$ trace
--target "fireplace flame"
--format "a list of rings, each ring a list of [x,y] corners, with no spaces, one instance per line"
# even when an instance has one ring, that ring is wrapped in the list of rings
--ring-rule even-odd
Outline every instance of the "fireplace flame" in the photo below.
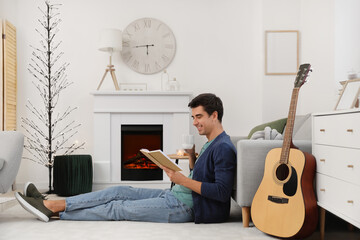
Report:
[[[123,166],[126,169],[158,169],[159,167],[151,161],[144,157],[139,153],[129,157],[124,163]]]

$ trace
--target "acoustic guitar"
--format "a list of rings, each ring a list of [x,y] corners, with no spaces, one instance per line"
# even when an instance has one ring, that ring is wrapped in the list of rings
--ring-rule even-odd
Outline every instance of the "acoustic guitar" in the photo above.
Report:
[[[275,148],[269,151],[266,158],[263,178],[253,200],[251,207],[251,214],[254,225],[263,232],[277,237],[286,238],[303,238],[308,236],[315,231],[317,225],[318,217],[317,204],[313,186],[316,164],[314,156],[308,153],[300,151],[293,145],[292,138],[296,109],[297,101],[300,88],[305,82],[311,67],[310,64],[302,64],[299,68],[294,85],[286,127],[282,148]]]

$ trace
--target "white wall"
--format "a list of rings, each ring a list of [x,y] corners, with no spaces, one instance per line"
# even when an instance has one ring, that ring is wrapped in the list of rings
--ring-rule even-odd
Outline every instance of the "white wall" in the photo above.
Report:
[[[307,0],[302,0],[302,8],[301,29],[303,33],[302,44],[305,46],[302,51],[302,61],[312,63],[313,71],[310,76],[308,86],[304,85],[302,91],[302,99],[299,105],[299,110],[304,113],[311,112],[320,112],[333,110],[337,99],[337,85],[334,79],[335,68],[334,53],[335,49],[334,40],[334,15],[335,9],[333,0],[319,0],[315,1]]]
[[[358,44],[360,40],[360,18],[356,11],[360,8],[360,2],[356,0],[347,0],[345,1],[334,0],[263,0],[263,22],[264,30],[300,30],[300,63],[310,63],[313,70],[306,84],[302,86],[299,97],[297,112],[299,114],[304,114],[314,112],[321,112],[333,110],[338,98],[339,81],[347,80],[347,72],[351,70],[360,71],[360,48]],[[282,117],[286,117],[288,109],[295,76],[264,76],[263,81],[263,122],[273,120]]]
[[[171,77],[175,77],[180,81],[182,90],[192,90],[195,95],[202,92],[214,92],[223,99],[225,107],[224,125],[229,135],[246,135],[254,125],[286,116],[288,109],[295,76],[264,76],[264,31],[292,29],[300,30],[300,63],[310,62],[314,70],[308,82],[301,88],[297,112],[303,114],[310,112],[327,111],[333,108],[337,99],[338,81],[344,78],[350,67],[359,72],[359,17],[355,15],[360,3],[355,0],[347,0],[343,6],[340,0],[159,0],[62,0],[61,13],[62,22],[57,40],[64,41],[61,49],[65,54],[62,60],[71,64],[67,72],[69,79],[75,83],[61,94],[61,107],[74,106],[80,107],[72,117],[82,124],[77,140],[87,142],[86,147],[82,152],[93,154],[93,142],[92,97],[89,93],[96,89],[108,62],[108,55],[97,50],[98,34],[101,28],[112,27],[123,29],[133,20],[144,17],[153,17],[164,21],[174,32],[177,42],[177,52],[175,58],[168,68]],[[39,38],[34,29],[39,27],[37,20],[40,16],[37,6],[44,6],[43,0],[0,0],[0,18],[6,17],[17,26],[18,40],[18,117],[32,117],[25,107],[25,101],[29,99],[41,106],[38,94],[31,83],[33,79],[27,70],[31,54],[30,44],[37,46]],[[134,72],[124,65],[119,55],[113,58],[117,77],[120,82],[145,82],[151,90],[160,90],[160,74],[142,75]],[[29,180],[47,185],[47,169],[35,163],[23,160],[17,180],[19,184]],[[103,89],[112,88],[111,80],[107,78]],[[199,147],[206,139],[198,137],[195,141]]]
[[[17,11],[17,0],[13,1],[5,0],[0,0],[0,18],[9,20],[10,22],[16,26],[17,26],[17,16],[18,18]]]
[[[263,107],[263,117],[260,122],[266,122],[275,120],[281,118],[287,117],[288,110],[290,102],[295,75],[263,75],[262,81],[263,97],[262,105]],[[300,30],[300,10],[301,1],[293,0],[274,0],[266,1],[263,1],[263,21],[262,50],[264,53],[265,40],[265,31],[270,30]],[[261,70],[264,73],[265,66]],[[302,49],[302,45],[300,49]]]
[[[353,70],[360,74],[360,49],[359,45],[360,39],[360,17],[359,13],[360,7],[360,1],[356,0],[349,0],[343,1],[339,0],[335,0],[335,45],[335,78],[336,82],[346,80],[348,72]]]
[[[62,93],[59,108],[63,109],[68,106],[76,106],[80,108],[72,115],[71,119],[76,119],[82,126],[75,140],[86,141],[86,148],[80,152],[93,154],[93,129],[92,108],[93,100],[90,92],[94,91],[99,83],[108,61],[108,55],[97,50],[98,33],[103,28],[112,27],[123,29],[133,20],[144,17],[153,17],[162,20],[173,30],[177,43],[177,52],[175,58],[168,68],[169,75],[178,79],[183,90],[191,90],[196,95],[203,92],[213,92],[222,98],[225,107],[224,126],[230,135],[246,135],[255,122],[261,122],[261,101],[262,52],[260,48],[262,30],[261,23],[261,1],[233,0],[220,1],[214,0],[151,0],[76,0],[63,0],[60,9],[62,22],[57,40],[63,40],[61,49],[65,54],[62,60],[70,63],[68,78],[75,83]],[[43,0],[6,0],[7,9],[16,9],[16,14],[4,16],[13,19],[17,28],[18,47],[18,117],[32,117],[25,107],[26,100],[29,99],[39,106],[43,106],[31,82],[33,79],[27,70],[32,51],[29,44],[38,46],[39,38],[34,29],[39,27],[37,20],[40,16],[38,6],[44,7]],[[113,60],[119,82],[146,82],[150,90],[160,90],[160,74],[142,75],[134,72],[124,65],[120,56],[115,56]],[[17,180],[18,185],[30,180],[46,185],[48,172],[46,168],[25,159],[21,165]],[[103,89],[112,88],[111,78],[107,78]],[[205,138],[196,138],[197,146],[201,146]],[[19,130],[23,131],[19,122]]]
[[[301,87],[298,101],[297,114],[305,114],[313,112],[326,111],[332,110],[335,104],[337,97],[337,87],[334,81],[334,52],[335,48],[334,41],[334,0],[267,0],[263,2],[263,24],[264,30],[299,30],[300,34],[300,64],[305,63],[311,63],[313,71],[308,79],[308,82]],[[274,120],[287,116],[295,77],[294,75],[282,76],[263,76],[263,122]]]

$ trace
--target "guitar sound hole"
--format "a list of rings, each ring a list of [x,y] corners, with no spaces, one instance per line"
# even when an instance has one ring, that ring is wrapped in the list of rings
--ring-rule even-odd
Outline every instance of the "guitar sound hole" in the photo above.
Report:
[[[276,171],[276,177],[281,181],[285,180],[288,177],[289,173],[289,169],[287,165],[286,164],[282,164],[280,165],[279,165]]]

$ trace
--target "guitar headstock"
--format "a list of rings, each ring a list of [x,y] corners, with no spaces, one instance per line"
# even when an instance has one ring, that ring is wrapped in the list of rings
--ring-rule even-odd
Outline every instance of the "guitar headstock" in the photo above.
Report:
[[[308,75],[309,71],[313,71],[311,69],[311,65],[307,63],[308,64],[304,64],[300,65],[296,78],[294,83],[294,87],[296,87],[300,88],[306,81],[306,79]]]

